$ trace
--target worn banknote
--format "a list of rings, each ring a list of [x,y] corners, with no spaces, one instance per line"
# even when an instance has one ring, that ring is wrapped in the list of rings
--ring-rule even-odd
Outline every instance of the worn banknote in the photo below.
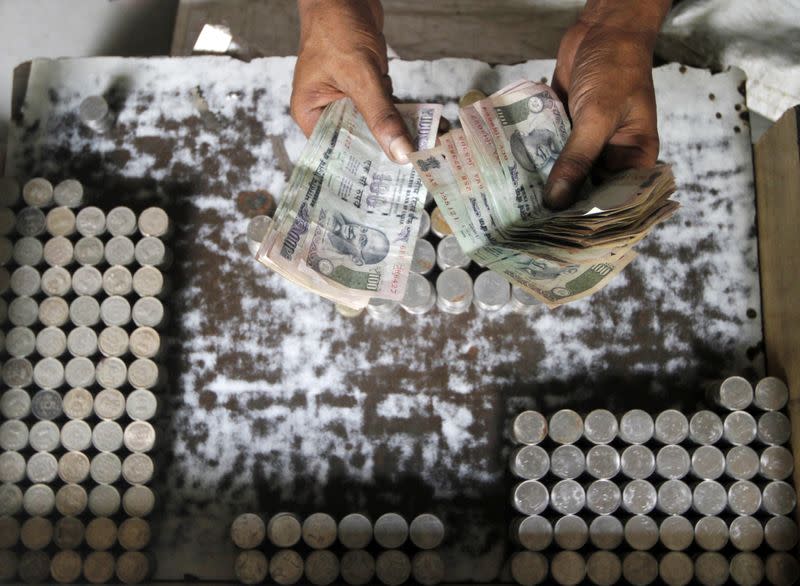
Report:
[[[496,211],[505,226],[519,221],[528,222],[546,217],[550,214],[543,204],[544,185],[555,160],[565,144],[570,132],[570,124],[563,106],[549,87],[531,82],[520,82],[470,106],[479,116],[460,115],[461,121],[467,133],[468,142],[475,148],[484,148],[485,140],[472,138],[488,133],[496,152],[505,186],[489,184],[489,190],[500,195],[495,201]],[[483,124],[484,130],[476,130],[476,124]]]
[[[293,281],[337,303],[354,308],[365,307],[372,297],[400,300],[404,293],[427,190],[412,165],[398,165],[387,158],[350,100],[342,99],[326,108],[296,166],[257,256],[261,262]],[[434,146],[442,106],[435,104],[400,104],[398,108],[418,149],[423,150]]]
[[[544,206],[544,186],[557,158],[569,138],[570,126],[565,110],[552,89],[543,84],[522,80],[460,110],[461,127],[441,136],[439,146],[412,154],[411,160],[457,238],[462,249],[481,266],[489,267],[551,307],[579,299],[599,290],[635,258],[634,246],[657,224],[671,217],[679,205],[668,197],[676,190],[670,167],[666,165],[623,172],[599,186],[586,185],[579,200],[566,210],[552,211]]]

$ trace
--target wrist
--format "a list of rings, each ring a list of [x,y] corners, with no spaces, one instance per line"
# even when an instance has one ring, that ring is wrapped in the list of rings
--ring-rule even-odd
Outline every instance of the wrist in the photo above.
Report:
[[[320,4],[324,3],[325,0],[297,0],[298,11],[302,19],[304,14],[311,10],[316,6]]]
[[[637,34],[655,39],[668,12],[671,4],[671,0],[588,0],[580,15],[579,20],[589,26],[600,26],[618,30],[622,32]]]
[[[355,23],[361,27],[381,33],[383,25],[383,12],[380,0],[298,0],[297,4],[300,23],[300,41],[301,47],[312,30],[331,30],[340,29],[340,36],[351,34]]]
[[[381,0],[297,0],[298,12],[301,22],[321,10],[329,10],[334,15],[338,13],[359,12],[365,9],[370,16],[376,20],[376,24],[382,25],[382,18],[383,14]]]

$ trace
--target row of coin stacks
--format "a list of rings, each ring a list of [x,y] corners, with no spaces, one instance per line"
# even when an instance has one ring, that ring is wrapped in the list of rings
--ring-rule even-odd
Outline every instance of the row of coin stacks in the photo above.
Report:
[[[672,409],[653,414],[635,408],[618,416],[601,408],[584,416],[566,408],[547,417],[533,410],[520,413],[513,421],[511,436],[517,446],[511,454],[510,469],[520,479],[512,493],[513,506],[519,515],[511,525],[511,537],[521,549],[511,558],[511,572],[517,583],[529,585],[542,583],[577,584],[585,580],[595,584],[614,584],[621,580],[633,584],[725,584],[794,583],[800,569],[793,552],[798,543],[798,528],[792,515],[796,505],[796,494],[791,479],[795,461],[788,445],[792,428],[784,410],[789,396],[787,386],[774,376],[761,379],[754,387],[743,377],[730,377],[708,387],[707,408],[687,415]]]
[[[153,454],[157,438],[154,426],[166,374],[158,359],[163,355],[161,332],[166,316],[162,301],[166,288],[164,272],[172,257],[165,243],[172,227],[164,209],[151,207],[138,214],[123,205],[106,211],[87,203],[82,184],[71,178],[54,185],[39,176],[20,186],[8,177],[0,181],[0,309],[3,352],[0,439],[0,578],[7,580],[105,583],[116,579],[128,584],[145,581],[152,571],[152,558],[147,551],[151,536],[149,520],[156,500],[149,486],[155,470]]]
[[[437,549],[444,540],[444,525],[438,517],[427,513],[417,516],[409,523],[398,513],[384,513],[374,523],[366,516],[357,512],[347,515],[338,521],[328,514],[319,512],[302,519],[293,513],[277,513],[266,521],[258,514],[246,513],[237,517],[231,525],[231,538],[235,546],[240,549],[235,562],[234,570],[238,580],[246,584],[262,583],[269,577],[277,584],[295,584],[303,581],[318,586],[324,586],[340,581],[353,586],[378,582],[391,586],[397,586],[412,579],[421,585],[439,584],[444,578],[444,563]]]

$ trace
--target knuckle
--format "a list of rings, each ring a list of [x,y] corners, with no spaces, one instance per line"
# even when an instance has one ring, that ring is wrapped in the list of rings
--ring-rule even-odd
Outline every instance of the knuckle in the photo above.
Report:
[[[299,107],[299,102],[298,91],[294,90],[291,94],[290,99],[290,112],[292,116],[295,116]]]
[[[291,116],[296,122],[300,123],[304,109],[302,103],[302,99],[297,92],[293,92],[290,99],[289,110]]]
[[[654,163],[660,149],[660,140],[658,134],[654,135],[646,135],[640,138],[640,147],[647,156],[652,158]]]
[[[290,110],[290,115],[294,121],[299,123],[300,116],[299,112],[299,108],[296,101],[293,97],[290,101],[290,105],[289,112]]]
[[[562,174],[572,177],[581,177],[587,175],[590,171],[593,165],[593,160],[588,156],[581,152],[568,150],[561,153],[557,163]]]
[[[342,66],[342,72],[346,74],[346,83],[353,85],[353,90],[370,88],[381,85],[381,79],[382,75],[378,60],[373,53],[367,52],[362,52],[346,58]]]
[[[399,114],[390,104],[383,106],[379,106],[370,112],[367,118],[368,124],[372,127],[376,134],[392,133],[401,121]]]

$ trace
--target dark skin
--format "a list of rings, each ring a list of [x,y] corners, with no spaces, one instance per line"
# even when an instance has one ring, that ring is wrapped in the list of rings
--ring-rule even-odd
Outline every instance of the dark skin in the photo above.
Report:
[[[656,36],[670,6],[670,0],[588,0],[578,22],[565,33],[559,48],[552,86],[566,106],[572,121],[572,132],[552,170],[545,189],[545,204],[554,209],[564,209],[573,203],[581,186],[590,174],[602,175],[630,168],[650,167],[655,164],[659,150],[655,97],[652,80],[652,57]],[[300,47],[295,72],[291,102],[291,114],[305,134],[310,135],[325,105],[344,97],[351,97],[378,142],[390,158],[399,163],[406,163],[413,148],[402,120],[393,103],[383,28],[383,11],[379,0],[298,0],[301,24]]]

